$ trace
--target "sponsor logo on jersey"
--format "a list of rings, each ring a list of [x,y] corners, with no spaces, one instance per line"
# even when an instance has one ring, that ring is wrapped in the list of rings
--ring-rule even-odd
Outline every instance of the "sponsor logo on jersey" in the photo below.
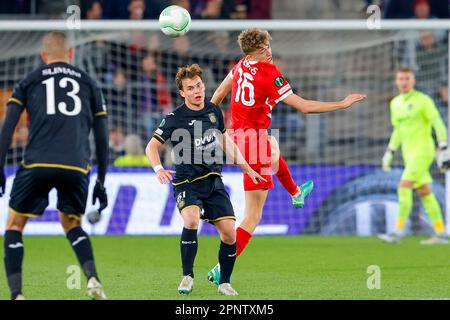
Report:
[[[190,126],[191,126],[198,120],[192,120],[187,124]]]
[[[166,119],[163,119],[160,124],[159,127],[164,127],[166,121],[164,120]]]
[[[282,87],[284,83],[284,79],[281,77],[277,77],[274,81],[275,86],[280,87]]]
[[[216,131],[212,131],[212,133],[211,134],[207,134],[203,137],[194,139],[195,146],[198,148],[199,147],[216,141],[217,137]]]

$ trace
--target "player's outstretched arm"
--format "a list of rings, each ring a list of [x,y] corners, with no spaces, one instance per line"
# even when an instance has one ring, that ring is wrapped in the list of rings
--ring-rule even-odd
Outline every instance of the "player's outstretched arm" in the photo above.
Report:
[[[155,138],[152,138],[149,142],[146,147],[145,152],[157,175],[158,179],[161,184],[165,184],[169,183],[173,179],[171,175],[176,173],[172,170],[167,170],[163,168],[160,157],[159,152],[160,147],[161,149],[162,143]]]
[[[321,113],[334,111],[347,108],[356,103],[365,99],[367,95],[361,94],[350,94],[344,99],[340,101],[332,102],[326,102],[310,100],[303,99],[303,98],[295,94],[291,94],[282,101],[291,106],[299,111],[303,113]]]
[[[8,149],[11,143],[12,138],[14,131],[22,113],[23,109],[13,105],[8,107],[3,126],[0,133],[0,189],[0,197],[4,194],[5,190],[6,179],[4,171],[5,160]]]
[[[231,91],[232,85],[232,78],[231,74],[228,74],[219,86],[215,91],[212,98],[211,97],[211,102],[216,105],[219,105],[230,91]]]
[[[223,150],[224,150],[226,154],[228,159],[230,159],[233,163],[238,165],[242,169],[243,173],[248,175],[252,180],[255,184],[262,181],[266,182],[266,179],[260,176],[257,172],[252,169],[243,156],[238,147],[233,141],[225,131],[223,134],[223,139],[221,142],[221,146]]]

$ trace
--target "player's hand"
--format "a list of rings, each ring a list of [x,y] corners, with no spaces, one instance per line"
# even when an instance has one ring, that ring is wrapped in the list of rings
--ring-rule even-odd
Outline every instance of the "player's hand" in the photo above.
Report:
[[[343,101],[342,99],[343,108],[347,108],[356,103],[365,99],[366,97],[366,95],[362,94],[349,94]]]
[[[391,170],[391,165],[393,158],[393,153],[391,150],[387,150],[384,155],[382,159],[382,169],[387,172]]]
[[[253,183],[257,184],[261,182],[266,182],[268,181],[264,178],[250,167],[251,166],[247,166],[243,171],[245,175],[246,174],[250,177],[253,182]]]
[[[441,142],[440,144],[439,142],[439,147],[436,153],[436,157],[438,168],[439,166],[440,171],[444,173],[450,169],[450,149],[447,148],[447,143],[445,143]]]
[[[106,188],[102,185],[104,184],[98,180],[96,180],[96,183],[94,188],[93,193],[92,205],[94,205],[97,199],[99,200],[100,206],[98,210],[100,212],[106,208],[108,204],[108,200],[106,192]]]
[[[4,170],[4,168],[0,168],[0,197],[2,197],[3,196],[5,192],[6,178]]]
[[[167,184],[171,182],[173,178],[172,175],[176,173],[175,171],[171,170],[167,170],[163,168],[161,168],[156,172],[158,179],[161,184]]]

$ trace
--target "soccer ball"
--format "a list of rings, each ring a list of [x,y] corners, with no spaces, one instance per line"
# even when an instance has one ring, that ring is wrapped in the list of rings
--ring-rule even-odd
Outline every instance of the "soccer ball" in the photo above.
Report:
[[[159,19],[159,23],[161,31],[168,36],[173,38],[182,36],[187,33],[191,24],[191,18],[189,12],[185,9],[179,6],[175,5],[171,5],[163,10],[160,15]]]

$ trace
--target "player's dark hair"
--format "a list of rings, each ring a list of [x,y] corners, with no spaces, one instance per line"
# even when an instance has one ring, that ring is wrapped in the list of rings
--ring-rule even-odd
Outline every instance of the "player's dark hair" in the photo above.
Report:
[[[197,64],[193,64],[188,66],[179,67],[175,79],[177,87],[181,90],[183,89],[182,82],[183,79],[192,79],[198,75],[201,79],[202,77],[203,69]]]
[[[241,49],[244,54],[249,54],[260,48],[265,44],[272,39],[268,31],[255,28],[251,28],[243,31],[239,34],[238,39],[238,43]]]

